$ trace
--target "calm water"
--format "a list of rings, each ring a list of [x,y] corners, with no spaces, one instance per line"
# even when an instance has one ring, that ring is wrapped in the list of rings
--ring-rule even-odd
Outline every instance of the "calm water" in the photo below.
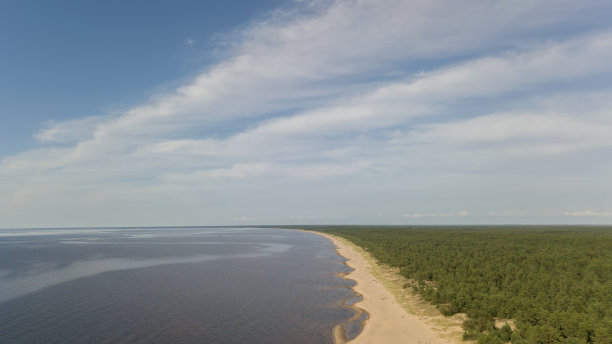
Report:
[[[332,343],[332,328],[356,315],[353,310],[339,305],[352,303],[351,282],[337,276],[337,272],[346,272],[347,268],[327,240],[316,235],[291,230],[246,228],[139,228],[132,229],[36,230],[0,230],[0,343]],[[356,335],[360,329],[357,322],[345,326],[350,337]]]

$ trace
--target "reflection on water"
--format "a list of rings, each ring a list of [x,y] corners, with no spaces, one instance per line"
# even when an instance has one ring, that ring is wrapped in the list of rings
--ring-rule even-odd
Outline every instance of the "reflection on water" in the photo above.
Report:
[[[85,231],[89,234],[108,232],[112,230],[86,229],[87,230],[81,229],[21,229],[19,230],[0,230],[0,237],[24,237],[31,236],[62,235],[77,234],[82,233]]]
[[[55,342],[60,343],[203,343],[331,343],[332,327],[353,318],[354,310],[338,306],[353,296],[350,290],[351,282],[338,277],[337,273],[347,269],[328,240],[312,234],[278,229],[232,228],[140,228],[142,229],[32,230],[19,237],[17,231],[0,231],[0,338],[11,343]]]
[[[168,264],[205,262],[217,259],[248,258],[252,258],[268,256],[272,253],[278,253],[283,252],[289,249],[291,245],[270,243],[262,245],[262,249],[258,252],[254,253],[237,254],[229,255],[197,255],[185,257],[170,257],[155,259],[145,259],[137,260],[117,258],[92,260],[93,261],[77,261],[65,267],[57,269],[48,268],[49,265],[56,266],[51,264],[42,264],[42,266],[33,267],[25,273],[14,277],[14,278],[0,280],[0,302],[15,297],[27,294],[40,289],[63,282],[78,278],[89,276],[108,271],[133,269]]]

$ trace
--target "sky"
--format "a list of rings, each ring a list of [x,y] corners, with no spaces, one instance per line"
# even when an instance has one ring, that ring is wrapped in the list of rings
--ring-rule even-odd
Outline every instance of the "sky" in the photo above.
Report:
[[[612,224],[612,29],[610,1],[479,1],[314,0],[286,1],[7,1],[0,3],[0,228],[51,227],[303,224]]]

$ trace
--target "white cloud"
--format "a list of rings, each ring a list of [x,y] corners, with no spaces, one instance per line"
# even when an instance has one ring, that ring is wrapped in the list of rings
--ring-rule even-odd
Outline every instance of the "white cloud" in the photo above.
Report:
[[[465,217],[469,215],[468,211],[464,210],[458,212],[442,213],[411,213],[403,214],[404,217],[417,219],[420,218],[427,218],[448,217]]]
[[[230,220],[233,221],[238,221],[243,222],[256,220],[254,218],[244,217],[246,216],[241,216],[239,217],[235,217]]]
[[[58,123],[50,122],[45,125],[46,128],[34,135],[36,139],[44,143],[70,143],[78,141],[90,139],[92,133],[96,132],[96,126],[108,119],[99,116],[97,117],[89,117],[60,122]]]
[[[536,9],[545,11],[546,1],[536,5],[508,7],[502,4],[438,4],[426,1],[415,4],[401,1],[361,2],[339,1],[328,6],[323,4],[314,15],[293,14],[255,24],[233,38],[238,40],[233,56],[213,67],[176,91],[156,97],[151,103],[131,109],[118,118],[109,118],[104,125],[79,128],[71,122],[57,126],[69,126],[78,137],[114,138],[109,135],[157,135],[190,125],[211,125],[218,121],[225,122],[233,118],[259,116],[288,107],[295,108],[311,103],[313,97],[327,99],[353,84],[352,80],[344,81],[340,76],[372,78],[372,73],[412,58],[429,58],[441,55],[463,54],[496,43],[499,33],[540,25],[540,20],[530,17]],[[601,39],[576,40],[560,46],[554,45],[533,57],[522,55],[499,58],[481,58],[457,68],[443,69],[406,85],[417,96],[422,97],[435,89],[434,96],[460,93],[467,90],[474,94],[502,88],[509,82],[522,84],[530,78],[570,77],[574,74],[609,67],[609,48],[603,56],[600,50],[608,48],[610,38],[606,36]],[[549,13],[549,22],[562,21],[567,13]],[[523,16],[522,28],[507,27],[518,16]],[[462,19],[477,13],[483,15],[476,21]],[[441,27],[437,18],[444,18],[445,27]],[[565,5],[579,10],[584,5]],[[415,71],[407,70],[401,74],[408,75]],[[473,68],[481,70],[479,74],[472,73]],[[589,64],[575,63],[589,59]],[[362,25],[365,19],[372,25]],[[489,30],[482,30],[482,25],[487,25]],[[449,39],[453,44],[442,44]],[[557,73],[560,67],[564,73]]]
[[[105,210],[112,209],[127,222],[141,225],[147,209],[152,209],[160,219],[180,217],[189,223],[230,220],[237,213],[263,221],[274,216],[249,214],[249,203],[267,196],[259,212],[285,210],[284,218],[295,218],[296,212],[345,219],[390,209],[400,215],[403,209],[427,209],[402,218],[455,217],[475,218],[476,211],[446,212],[438,210],[465,208],[462,199],[485,215],[492,202],[505,198],[522,206],[518,191],[533,195],[526,203],[555,202],[560,198],[544,187],[554,180],[560,193],[575,195],[576,207],[582,207],[612,166],[596,157],[612,148],[611,86],[607,81],[612,75],[612,30],[606,20],[589,20],[610,7],[606,2],[543,1],[524,3],[509,2],[393,1],[343,1],[299,3],[295,8],[280,10],[242,30],[226,35],[227,56],[183,85],[120,113],[48,124],[35,136],[42,146],[4,159],[0,164],[0,217],[11,223],[27,223],[27,213],[40,213],[41,220],[68,219],[75,208],[98,224],[106,224]],[[562,35],[570,22],[583,24],[581,30]],[[308,206],[289,208],[292,199],[300,199]],[[585,172],[559,166],[585,166]],[[195,209],[208,209],[201,219]]]
[[[578,211],[564,212],[563,214],[564,216],[581,217],[610,217],[612,216],[612,212],[608,212],[604,211],[605,212],[594,211],[587,209],[588,210]]]
[[[524,211],[518,210],[505,210],[503,211],[489,211],[488,214],[489,216],[498,217],[496,216],[507,217],[519,217],[530,216],[532,215]]]
[[[525,113],[518,112],[498,113],[451,122],[430,124],[419,127],[419,132],[414,135],[412,139],[456,145],[470,145],[479,144],[482,149],[494,148],[499,152],[515,155],[557,155],[597,147],[610,147],[612,143],[612,138],[609,134],[612,130],[612,118],[599,118],[596,113],[583,112],[579,118],[575,114],[561,113],[547,113],[543,110],[539,112]]]
[[[208,179],[227,178],[237,178],[241,179],[250,178],[257,180],[256,178],[268,177],[284,179],[290,179],[307,180],[349,175],[362,170],[368,166],[356,163],[350,165],[336,164],[310,164],[303,166],[297,166],[285,164],[271,163],[250,163],[248,164],[238,164],[225,168],[220,168],[208,169],[186,174],[172,174],[161,176],[164,180],[183,183],[200,183]]]

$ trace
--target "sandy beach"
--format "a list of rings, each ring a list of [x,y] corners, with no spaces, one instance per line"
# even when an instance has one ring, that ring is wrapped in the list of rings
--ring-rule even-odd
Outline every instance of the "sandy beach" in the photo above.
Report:
[[[356,338],[348,342],[352,344],[419,343],[461,343],[461,317],[445,317],[438,313],[433,306],[426,303],[411,291],[401,287],[404,282],[397,274],[378,264],[365,251],[344,239],[331,235],[315,232],[311,232],[325,237],[331,240],[336,247],[338,253],[348,259],[347,265],[355,270],[345,276],[357,282],[354,291],[364,296],[362,300],[353,306],[360,308],[369,314],[362,331]],[[337,328],[333,334],[337,343],[345,343],[341,330]]]

